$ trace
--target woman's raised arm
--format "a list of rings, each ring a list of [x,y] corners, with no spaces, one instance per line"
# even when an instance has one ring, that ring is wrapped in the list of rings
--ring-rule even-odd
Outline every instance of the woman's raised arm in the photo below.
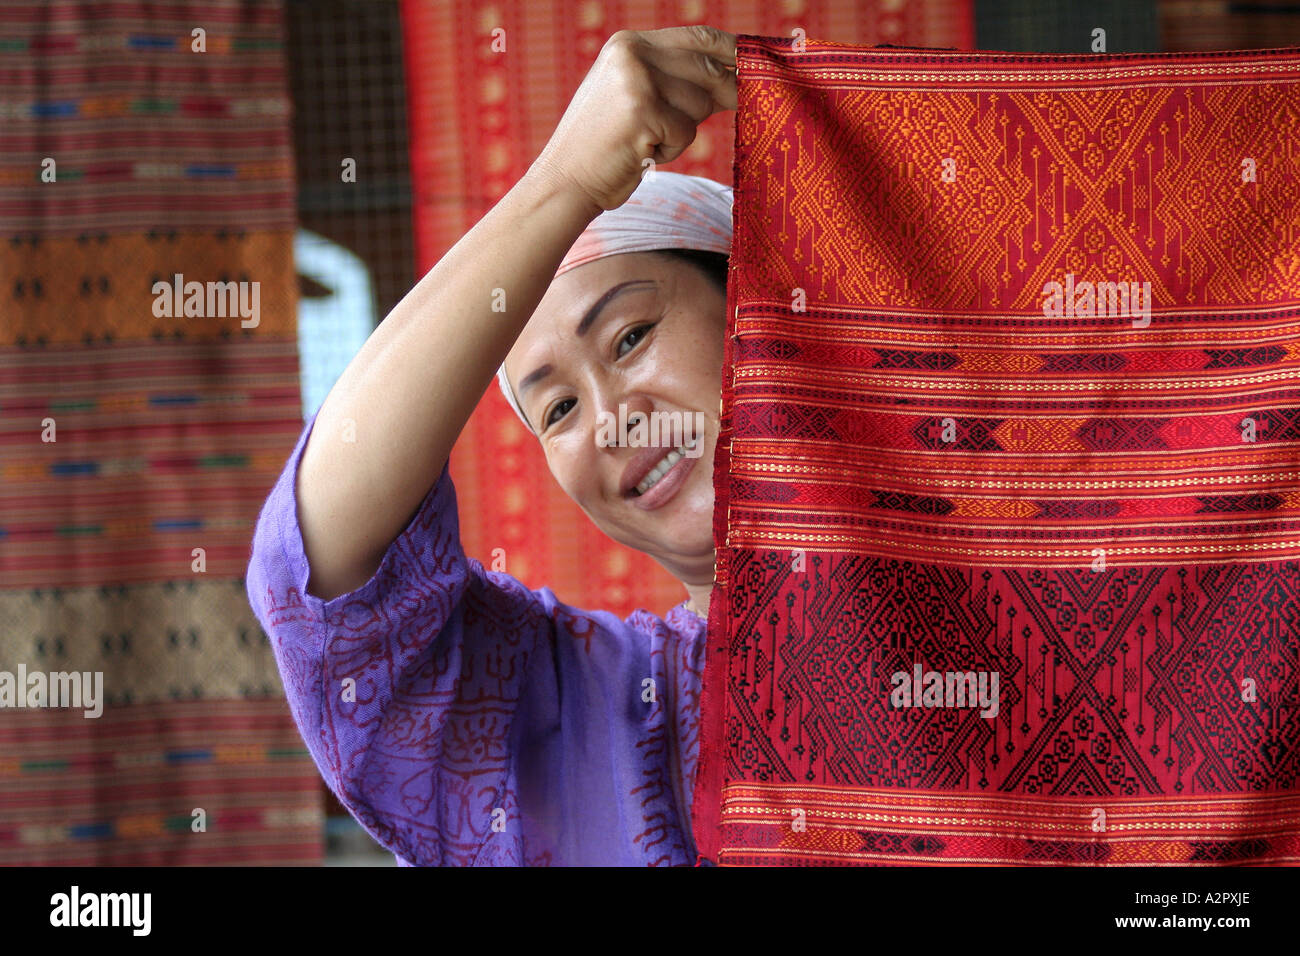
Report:
[[[717,110],[736,108],[735,35],[695,25],[644,32],[620,31],[607,41],[540,156],[512,189],[418,282],[371,335],[323,402],[296,475],[300,523],[310,570],[309,593],[326,601],[364,585],[377,569],[389,545],[408,524],[447,461],[454,442],[544,294],[565,254],[595,216],[626,201],[639,183],[644,161],[670,162],[693,142],[698,124]],[[500,295],[504,293],[505,312],[492,310]]]

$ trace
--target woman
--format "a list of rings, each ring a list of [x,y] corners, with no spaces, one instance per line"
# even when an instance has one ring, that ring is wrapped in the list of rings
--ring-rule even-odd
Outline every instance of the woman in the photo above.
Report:
[[[370,337],[305,429],[258,521],[247,581],[250,601],[272,641],[293,715],[326,782],[365,828],[405,865],[580,864],[660,865],[696,863],[689,818],[705,620],[712,583],[712,468],[725,320],[723,276],[682,257],[725,253],[730,242],[730,190],[697,178],[645,172],[644,161],[670,162],[693,141],[697,125],[718,109],[735,109],[735,36],[705,26],[616,34],[606,43],[544,150],[525,175],[410,292]],[[463,555],[447,462],[453,444],[496,370],[506,397],[537,438],[560,487],[612,538],[651,555],[681,581],[689,598],[661,618],[642,610],[626,618],[574,608]],[[655,469],[668,449],[596,441],[602,411],[623,422],[663,412],[705,422],[701,454]]]

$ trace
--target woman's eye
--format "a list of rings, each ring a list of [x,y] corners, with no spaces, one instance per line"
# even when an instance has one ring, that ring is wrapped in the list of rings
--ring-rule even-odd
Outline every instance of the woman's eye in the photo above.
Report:
[[[652,324],[643,324],[629,331],[620,342],[620,345],[627,342],[629,338],[635,336],[639,333],[643,333],[652,328]],[[632,344],[632,348],[641,340],[638,337]],[[627,353],[626,351],[620,350],[619,357]]]
[[[554,414],[559,408],[575,400],[571,399],[566,399],[555,405],[548,414],[545,423],[546,426],[553,424],[555,420]]]
[[[638,344],[647,332],[653,327],[654,323],[646,323],[631,329],[620,341],[620,346],[632,340],[627,350],[620,349],[619,358],[624,355]],[[544,420],[543,428],[548,428],[558,420],[555,413],[576,400],[566,399],[551,407]],[[563,414],[558,417],[562,418]]]

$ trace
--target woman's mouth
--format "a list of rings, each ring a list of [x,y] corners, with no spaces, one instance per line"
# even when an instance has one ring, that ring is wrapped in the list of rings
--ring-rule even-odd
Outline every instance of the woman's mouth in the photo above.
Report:
[[[683,484],[698,459],[685,456],[685,447],[680,447],[667,453],[629,494],[629,498],[635,506],[644,510],[653,510],[665,504]]]

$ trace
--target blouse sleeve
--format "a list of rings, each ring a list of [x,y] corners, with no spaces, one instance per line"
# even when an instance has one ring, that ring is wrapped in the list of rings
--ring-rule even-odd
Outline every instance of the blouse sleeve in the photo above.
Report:
[[[494,574],[488,610],[467,594],[482,564],[467,559],[461,547],[454,491],[446,465],[410,524],[389,546],[375,575],[355,591],[324,601],[306,592],[310,573],[298,521],[295,482],[300,458],[316,419],[312,417],[264,506],[255,529],[246,584],[251,605],[271,641],[293,718],[327,784],[368,832],[407,865],[527,863],[508,740],[530,669],[551,656],[535,653],[553,641],[554,631],[541,598],[513,578]],[[556,680],[544,673],[534,680],[542,691]]]
[[[306,592],[310,573],[297,516],[295,475],[315,418],[307,426],[259,516],[246,583],[250,601],[271,641],[293,717],[326,783],[367,831],[406,865],[679,865],[696,861],[684,807],[689,806],[689,770],[695,758],[673,716],[691,713],[698,682],[698,645],[682,646],[674,628],[644,611],[625,621],[608,612],[581,610],[560,602],[549,588],[531,590],[505,572],[489,571],[461,550],[455,492],[446,465],[406,529],[389,546],[375,575],[359,589],[326,602]]]

